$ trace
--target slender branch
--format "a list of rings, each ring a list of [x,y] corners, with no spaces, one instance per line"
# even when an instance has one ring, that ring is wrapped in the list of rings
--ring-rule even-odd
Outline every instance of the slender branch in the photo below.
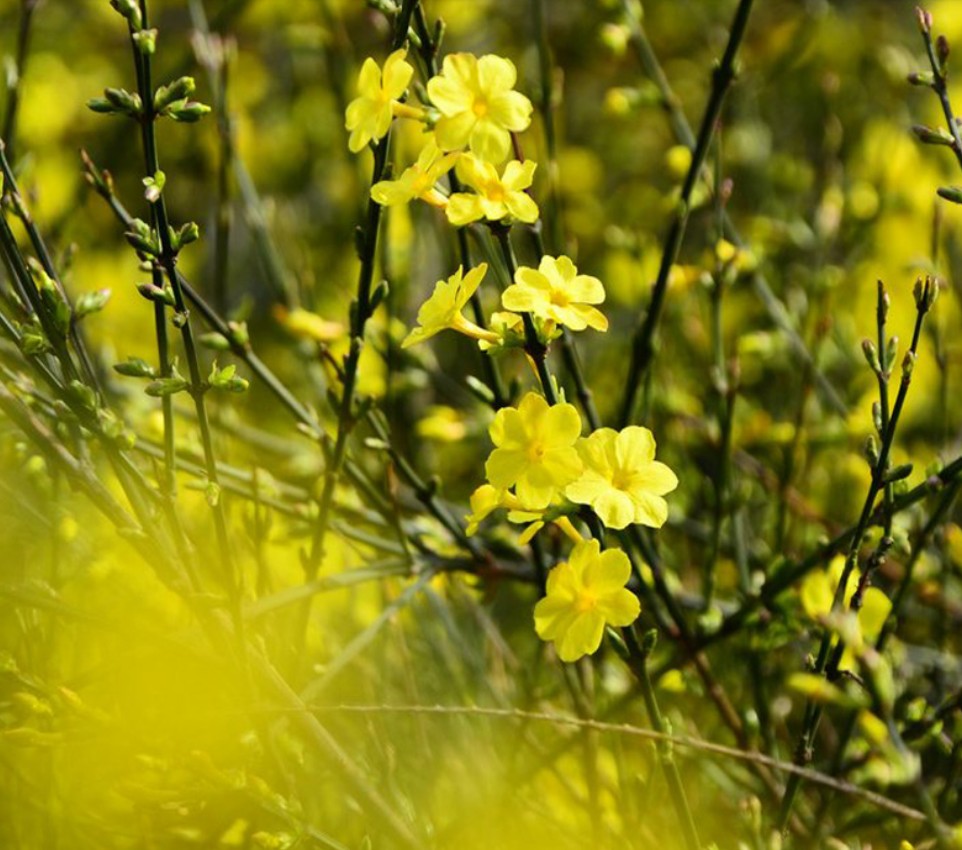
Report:
[[[33,17],[40,0],[21,0],[21,10],[14,64],[10,72],[10,83],[7,93],[7,100],[2,134],[0,138],[9,151],[12,159],[20,103],[22,82],[26,69],[32,30]]]
[[[903,361],[902,374],[899,388],[877,457],[872,464],[872,476],[868,492],[848,550],[845,564],[834,594],[833,611],[842,606],[849,578],[857,566],[859,550],[868,527],[877,496],[886,484],[889,469],[888,460],[901,413],[911,381],[923,322],[934,300],[935,283],[927,278],[923,284],[920,280],[916,286],[916,318],[910,347]],[[842,641],[836,641],[832,630],[825,629],[812,673],[833,678],[845,647]],[[822,705],[809,700],[806,706],[803,728],[795,753],[796,763],[804,764],[811,760],[815,735],[823,710]],[[790,816],[801,782],[799,775],[793,775],[787,783],[779,815],[779,827],[784,828]],[[881,557],[890,544],[890,538],[883,538],[877,551]],[[852,604],[857,611],[861,597],[858,593],[853,596]],[[880,305],[884,296],[884,289],[880,287]]]
[[[319,504],[319,518],[314,530],[310,553],[305,563],[305,576],[307,581],[314,580],[324,556],[324,543],[330,519],[331,506],[347,450],[347,441],[357,422],[355,407],[355,388],[366,326],[373,313],[372,304],[372,288],[378,236],[382,207],[374,199],[369,197],[364,225],[358,233],[358,247],[360,258],[356,300],[352,303],[350,330],[351,344],[343,368],[343,384],[339,406],[336,438],[329,457]],[[404,0],[397,17],[392,43],[392,51],[401,48],[407,40],[411,17],[420,0]],[[375,145],[371,186],[383,179],[387,163],[391,134],[391,130]]]
[[[734,16],[728,42],[721,60],[712,75],[712,88],[692,155],[691,162],[683,185],[674,216],[665,239],[660,266],[646,314],[634,331],[626,387],[619,421],[622,427],[631,423],[639,389],[644,381],[654,355],[654,343],[667,292],[670,271],[676,260],[682,243],[691,209],[692,196],[706,159],[725,96],[735,77],[735,58],[744,36],[753,0],[740,0]]]
[[[666,724],[661,714],[648,671],[648,660],[655,644],[656,632],[652,631],[647,634],[640,646],[630,627],[622,630],[628,651],[627,663],[640,685],[651,725],[659,735],[666,735]],[[678,767],[673,757],[670,743],[662,740],[657,749],[659,759],[688,850],[698,850],[701,846],[697,830]]]
[[[641,65],[658,90],[661,97],[661,104],[666,114],[673,133],[679,142],[692,151],[696,148],[696,137],[683,110],[680,100],[674,92],[648,38],[634,4],[628,0],[622,0],[631,37],[630,40]],[[788,317],[790,313],[774,293],[761,271],[756,271],[751,278],[752,286],[775,325],[784,333],[795,353],[812,372],[816,384],[824,399],[836,413],[843,416],[847,414],[847,407],[835,388],[822,372],[815,367],[814,358]],[[724,210],[722,218],[725,237],[738,248],[747,250],[748,246],[730,218],[728,212]]]

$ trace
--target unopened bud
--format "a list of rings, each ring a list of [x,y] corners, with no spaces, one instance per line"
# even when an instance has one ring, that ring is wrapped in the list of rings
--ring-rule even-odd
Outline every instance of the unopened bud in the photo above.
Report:
[[[938,145],[954,147],[954,140],[951,134],[940,128],[936,129],[923,125],[913,125],[912,130],[916,137],[922,142],[926,144]]]
[[[956,186],[942,186],[937,189],[938,196],[950,202],[957,204],[962,204],[962,187]]]

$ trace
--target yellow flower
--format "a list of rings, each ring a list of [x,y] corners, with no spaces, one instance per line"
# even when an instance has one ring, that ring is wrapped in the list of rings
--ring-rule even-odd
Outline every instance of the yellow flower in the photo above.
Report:
[[[498,490],[515,486],[517,495],[524,505],[533,510],[543,509],[580,474],[582,465],[574,445],[581,432],[581,420],[576,408],[572,404],[563,403],[551,406],[538,394],[530,392],[525,395],[517,409],[508,407],[499,410],[488,431],[496,447],[486,462],[486,474],[489,482]]]
[[[589,540],[575,546],[567,562],[560,563],[549,573],[545,597],[536,604],[534,614],[536,633],[544,640],[554,641],[559,658],[569,663],[596,651],[600,645],[605,625],[628,626],[640,615],[638,598],[625,587],[631,572],[627,556],[620,549],[611,549],[601,552],[598,540]]]
[[[413,74],[413,67],[405,61],[406,50],[402,48],[392,53],[385,62],[383,72],[372,58],[367,58],[363,64],[359,75],[357,88],[359,96],[350,103],[346,110],[346,128],[350,131],[349,148],[354,153],[361,151],[372,139],[377,140],[386,135],[392,121],[395,102],[404,94]]]
[[[500,338],[495,333],[485,330],[467,319],[460,313],[478,287],[488,268],[487,263],[481,263],[462,277],[463,267],[459,267],[457,272],[444,281],[438,281],[432,295],[419,309],[417,318],[419,326],[411,331],[402,342],[402,348],[407,348],[423,341],[446,329],[452,329],[479,340],[496,341]]]
[[[822,620],[832,612],[834,595],[844,571],[845,557],[840,555],[834,558],[826,570],[812,571],[803,579],[800,590],[800,598],[806,614],[813,619]],[[859,641],[873,643],[878,638],[891,610],[892,603],[881,589],[869,586],[865,590],[862,597],[862,605],[856,616]],[[847,610],[859,584],[859,574],[857,569],[853,569],[848,577],[842,603]],[[860,646],[849,644],[846,648],[839,665],[839,669],[852,669],[855,662],[855,652]]]
[[[415,164],[404,170],[397,180],[386,180],[376,183],[371,190],[371,197],[378,203],[384,206],[393,206],[407,203],[415,198],[419,198],[435,206],[445,206],[448,200],[434,187],[438,180],[451,169],[458,157],[457,153],[443,154],[432,137],[422,150]]]
[[[652,434],[646,427],[630,426],[619,432],[609,428],[598,429],[577,445],[585,469],[580,478],[566,488],[565,495],[573,502],[590,505],[608,528],[621,529],[634,522],[657,528],[667,520],[668,506],[663,496],[677,487],[678,479],[667,465],[654,460],[656,444]]]
[[[584,330],[587,326],[605,332],[609,326],[606,317],[592,305],[602,303],[605,298],[604,288],[600,280],[592,276],[579,274],[573,262],[566,256],[555,258],[546,255],[541,261],[538,270],[527,267],[518,268],[515,275],[515,283],[507,288],[502,295],[502,302],[505,308],[512,311],[528,312],[543,320],[566,326],[575,331]]]
[[[524,190],[531,186],[536,163],[530,160],[522,163],[514,159],[506,165],[502,176],[498,176],[495,166],[470,154],[463,154],[456,165],[456,171],[460,179],[478,194],[456,193],[451,196],[446,210],[450,224],[459,227],[484,218],[494,221],[510,216],[526,223],[532,223],[538,219],[539,211],[536,203]]]
[[[438,142],[444,150],[460,150],[467,146],[477,155],[488,161],[500,163],[507,157],[511,146],[510,132],[521,132],[529,126],[533,107],[528,98],[513,90],[517,77],[515,66],[509,60],[493,55],[483,56],[479,59],[470,54],[459,53],[446,55],[440,75],[429,80],[427,87],[429,97],[442,115],[436,126]]]

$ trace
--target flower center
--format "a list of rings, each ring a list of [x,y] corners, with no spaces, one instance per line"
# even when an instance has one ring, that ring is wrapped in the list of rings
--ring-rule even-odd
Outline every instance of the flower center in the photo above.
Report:
[[[490,201],[499,203],[504,201],[506,194],[506,192],[502,184],[498,181],[492,181],[485,184],[483,188],[483,193]]]
[[[545,453],[545,448],[540,441],[535,441],[528,446],[528,457],[531,462],[536,463],[541,463]]]
[[[631,471],[615,467],[613,471],[611,482],[612,488],[624,492],[628,492],[632,489],[633,481],[633,477]]]
[[[478,119],[485,117],[489,109],[487,101],[482,97],[475,97],[472,106],[472,110]]]
[[[551,295],[551,303],[556,306],[563,307],[567,307],[571,303],[567,293],[563,290],[558,288],[552,288]]]
[[[586,613],[594,610],[597,606],[597,600],[589,591],[582,591],[575,600],[574,607],[578,613]]]

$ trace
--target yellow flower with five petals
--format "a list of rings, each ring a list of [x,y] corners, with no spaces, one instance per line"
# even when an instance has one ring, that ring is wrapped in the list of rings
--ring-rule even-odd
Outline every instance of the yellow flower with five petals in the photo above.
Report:
[[[528,312],[544,321],[566,326],[576,332],[589,327],[606,332],[608,324],[606,317],[592,305],[603,303],[605,296],[604,287],[598,278],[578,273],[576,266],[567,256],[554,257],[544,256],[537,270],[523,266],[517,269],[514,283],[505,290],[502,296],[502,302],[507,311]]]
[[[496,489],[505,490],[513,486],[520,501],[530,510],[539,510],[548,506],[581,473],[582,463],[574,446],[580,435],[582,424],[576,408],[567,402],[551,406],[539,394],[528,392],[517,408],[507,407],[499,410],[488,431],[496,447],[486,462],[487,479]]]
[[[506,165],[500,177],[494,165],[469,154],[463,154],[456,165],[456,173],[463,182],[476,193],[457,193],[450,196],[446,212],[450,223],[455,226],[462,226],[481,219],[496,221],[511,216],[525,223],[532,223],[538,219],[539,211],[536,202],[524,191],[531,186],[537,163],[530,160],[522,163],[514,159]]]
[[[590,505],[608,529],[622,529],[634,523],[660,528],[668,517],[668,506],[663,496],[678,487],[678,479],[668,466],[654,460],[656,445],[651,430],[638,426],[630,426],[619,432],[609,428],[598,429],[577,444],[584,467],[582,475],[565,489],[566,497],[575,503]]]
[[[379,140],[386,135],[393,119],[396,102],[404,93],[413,75],[413,67],[405,61],[406,50],[402,48],[392,53],[385,61],[383,71],[371,57],[366,59],[359,74],[357,88],[359,96],[347,106],[345,127],[350,131],[349,148],[353,153],[358,153],[372,140]]]
[[[397,180],[385,180],[377,182],[371,189],[371,197],[382,206],[393,206],[407,203],[415,198],[419,198],[434,206],[443,207],[447,204],[447,199],[434,187],[438,180],[452,168],[459,155],[458,153],[443,154],[432,137],[421,151],[415,164],[404,170]]]
[[[499,338],[497,334],[482,328],[464,317],[461,312],[477,289],[488,268],[487,263],[481,263],[464,275],[462,266],[445,281],[437,281],[433,294],[420,307],[417,317],[419,326],[411,331],[402,342],[402,348],[407,348],[423,341],[446,329],[453,329],[475,339],[497,342]]]
[[[430,100],[442,115],[435,127],[439,145],[445,150],[458,150],[468,147],[478,156],[491,162],[500,163],[507,158],[511,146],[510,133],[523,131],[529,126],[533,109],[529,99],[513,89],[517,79],[516,68],[510,60],[493,55],[486,55],[479,58],[467,53],[456,53],[445,56],[440,74],[428,81],[427,90]]]
[[[534,616],[536,633],[544,640],[553,642],[561,661],[571,662],[596,651],[600,645],[606,624],[621,627],[630,625],[640,614],[639,600],[626,587],[631,571],[629,560],[620,549],[601,550],[597,540],[587,540],[574,547],[567,562],[559,563],[548,575],[545,597],[535,605]]]

